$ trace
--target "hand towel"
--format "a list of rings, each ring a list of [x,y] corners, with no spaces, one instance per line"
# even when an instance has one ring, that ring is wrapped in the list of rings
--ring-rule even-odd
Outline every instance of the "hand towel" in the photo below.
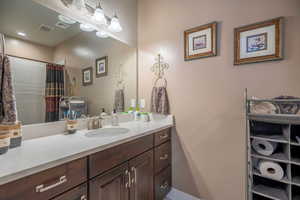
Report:
[[[166,115],[169,114],[169,103],[167,91],[166,87],[153,87],[151,99],[151,112],[155,113],[162,114]]]
[[[255,114],[274,114],[278,113],[278,109],[277,109],[276,105],[272,104],[274,103],[266,102],[251,102],[250,105],[250,113]],[[254,97],[254,99],[258,100],[259,99]]]
[[[278,114],[297,114],[299,112],[300,108],[300,104],[298,103],[276,103],[277,107],[278,105],[279,111],[280,113]],[[299,99],[298,97],[290,96],[280,96],[278,97],[273,98],[275,99],[279,99],[279,100],[281,99],[285,100],[286,99]]]
[[[1,85],[0,90],[1,88],[0,111],[1,111],[0,118],[1,123],[15,124],[17,121],[17,117],[16,100],[14,92],[12,77],[11,69],[9,59],[7,56],[2,57],[1,55],[0,73],[1,79],[0,77]]]
[[[115,91],[114,106],[114,110],[115,108],[117,112],[124,112],[124,91],[123,89],[119,89]]]

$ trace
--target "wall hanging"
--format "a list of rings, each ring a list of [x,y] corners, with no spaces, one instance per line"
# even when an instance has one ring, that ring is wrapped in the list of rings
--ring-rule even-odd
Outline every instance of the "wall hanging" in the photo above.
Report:
[[[151,112],[154,113],[164,114],[165,115],[169,114],[170,110],[169,105],[169,100],[167,90],[167,81],[165,77],[164,78],[165,72],[169,67],[169,64],[165,63],[163,60],[162,56],[159,54],[156,60],[156,63],[152,66],[151,70],[154,74],[156,77],[152,91],[151,98]],[[158,86],[160,80],[164,81],[162,86]]]
[[[185,31],[184,34],[185,56],[185,61],[213,56],[217,56],[217,22],[212,22],[214,23],[211,23],[194,28]]]
[[[96,69],[96,77],[98,78],[104,76],[106,76],[108,73],[108,57],[106,56],[101,58],[96,59],[96,65],[95,63]]]
[[[84,86],[91,85],[93,82],[93,68],[91,67],[89,67],[82,70],[82,85]]]
[[[266,21],[253,24],[240,27],[234,30],[234,54],[235,52],[234,63],[236,65],[250,63],[283,59],[282,50],[282,44],[283,40],[282,33],[282,29],[283,17],[276,18]]]

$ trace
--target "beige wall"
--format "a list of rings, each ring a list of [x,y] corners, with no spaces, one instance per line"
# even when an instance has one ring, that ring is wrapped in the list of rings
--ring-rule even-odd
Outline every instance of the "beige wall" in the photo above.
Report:
[[[26,58],[33,59],[46,62],[53,62],[53,56],[54,48],[34,43],[24,40],[7,36],[5,37],[6,45],[6,53],[10,55],[15,56]]]
[[[138,26],[139,66],[139,96],[149,101],[153,80],[150,68],[154,61],[154,56],[160,51],[170,65],[170,68],[166,74],[168,81],[168,89],[172,113],[176,116],[176,131],[174,135],[174,187],[206,200],[244,200],[245,184],[245,126],[243,104],[243,96],[244,88],[249,88],[250,94],[262,97],[271,97],[283,94],[299,96],[300,74],[300,0],[294,0],[201,0],[139,0]],[[281,61],[235,66],[233,64],[233,29],[240,26],[280,16],[286,16],[285,32],[285,59]],[[186,62],[183,57],[184,47],[183,31],[187,29],[208,23],[214,21],[219,21],[219,56]]]
[[[89,114],[96,115],[100,113],[102,107],[107,111],[111,112],[113,108],[114,97],[114,93],[116,89],[116,78],[118,70],[121,64],[123,66],[125,87],[124,94],[125,92],[125,102],[127,110],[130,104],[130,99],[136,99],[136,84],[137,80],[136,75],[136,48],[132,48],[120,42],[113,39],[101,39],[89,33],[81,33],[73,38],[62,43],[56,47],[54,57],[55,63],[65,59],[65,65],[72,73],[76,79],[76,94],[74,95],[87,97],[89,105]],[[108,76],[97,78],[95,76],[95,59],[108,55]],[[82,86],[82,79],[81,70],[88,67],[93,67],[93,84],[88,86]]]

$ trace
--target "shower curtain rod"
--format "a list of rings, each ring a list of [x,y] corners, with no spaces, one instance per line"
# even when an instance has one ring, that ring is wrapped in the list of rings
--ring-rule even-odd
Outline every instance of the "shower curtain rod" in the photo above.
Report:
[[[32,61],[39,62],[47,64],[56,64],[54,63],[49,62],[36,59],[29,58],[20,56],[18,56],[10,54],[5,54],[8,56],[18,58]]]

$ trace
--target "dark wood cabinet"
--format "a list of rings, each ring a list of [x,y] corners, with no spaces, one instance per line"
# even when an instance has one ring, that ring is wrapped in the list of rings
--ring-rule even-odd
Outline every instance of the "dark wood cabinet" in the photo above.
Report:
[[[153,137],[154,136],[150,135],[125,143],[116,146],[97,153],[93,154],[89,156],[89,172],[90,178],[94,177],[127,161],[144,152],[145,152],[150,149],[153,148]]]
[[[169,192],[171,189],[172,182],[171,171],[171,167],[170,167],[168,168],[167,168],[155,176],[155,200],[164,200],[166,196]]]
[[[155,146],[154,151],[154,171],[155,173],[154,178],[155,176],[154,181],[155,200],[164,200],[166,196],[170,191],[172,186],[172,167],[171,169],[172,154],[170,129],[167,129],[155,135],[155,140],[157,145]]]
[[[106,172],[104,175],[101,175],[93,179],[89,182],[90,187],[89,192],[90,196],[90,200],[129,200],[129,178],[128,173],[129,175],[129,170],[128,163],[127,163]]]
[[[171,143],[169,142],[167,142],[155,148],[155,173],[159,173],[161,171],[171,165]]]
[[[168,141],[170,141],[171,137],[171,129],[165,129],[161,131],[156,133],[155,135],[154,133],[154,140],[155,146],[158,146]]]
[[[32,200],[30,199],[39,200],[45,200],[50,199],[82,183],[86,182],[87,178],[87,158],[81,158],[83,159],[76,160],[44,171],[21,179],[4,185],[0,187],[0,200]]]
[[[117,167],[95,178],[90,181],[90,200],[153,200],[153,149]]]
[[[82,184],[84,185],[81,185],[77,187],[76,188],[69,191],[51,200],[88,200],[87,184]]]
[[[0,200],[98,200],[160,200],[164,199],[171,188],[171,141],[170,129],[166,129],[157,133],[151,134],[107,149],[53,168],[29,176],[0,186]]]
[[[129,160],[129,165],[132,178],[131,184],[130,191],[130,200],[153,200],[153,174],[154,176],[153,167],[153,150],[151,150],[135,158],[130,161]]]

